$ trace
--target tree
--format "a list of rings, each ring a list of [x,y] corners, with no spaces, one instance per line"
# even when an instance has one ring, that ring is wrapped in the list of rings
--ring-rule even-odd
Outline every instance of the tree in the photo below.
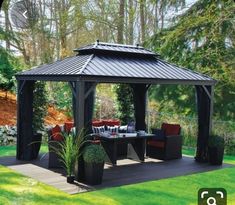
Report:
[[[33,96],[34,100],[33,101],[33,132],[35,133],[41,130],[43,130],[44,120],[47,114],[47,93],[45,89],[45,83],[43,82],[36,82],[34,85]]]
[[[234,57],[235,51],[234,47],[235,43],[235,27],[233,22],[235,7],[233,1],[207,1],[199,0],[190,8],[176,19],[176,24],[155,34],[151,41],[152,46],[167,60],[187,68],[207,74],[217,80],[219,81],[215,87],[215,115],[221,119],[235,119],[235,93],[231,90],[235,90],[235,86]],[[187,93],[186,100],[188,102],[186,108],[192,113],[194,109],[191,105],[194,95],[189,95],[188,88],[172,89],[161,86],[159,93],[162,97],[168,95],[169,95],[168,99],[174,100],[178,96],[180,97],[182,92]],[[181,105],[178,101],[176,108]],[[172,106],[167,103],[167,107]]]
[[[14,68],[14,64],[13,64],[15,59],[14,58],[9,52],[0,46],[0,82],[0,89],[5,90],[6,92],[6,99],[7,97],[7,92],[13,88],[14,84],[14,82],[13,77],[16,72],[16,71]]]
[[[123,35],[124,29],[124,12],[125,4],[125,0],[120,0],[119,10],[119,14],[117,28],[118,33],[117,34],[117,42],[120,43],[124,43]]]
[[[133,93],[132,95],[133,91],[132,88],[127,84],[120,84],[116,86],[116,90],[118,106],[118,116],[122,124],[128,124],[133,118]]]

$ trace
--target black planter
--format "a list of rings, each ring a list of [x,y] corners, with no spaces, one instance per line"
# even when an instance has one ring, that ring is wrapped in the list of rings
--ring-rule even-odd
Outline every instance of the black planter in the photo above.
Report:
[[[38,133],[34,134],[33,138],[33,142],[31,146],[32,146],[32,159],[36,159],[38,156],[39,151],[41,146],[42,136],[42,134],[41,133]]]
[[[103,173],[104,166],[104,162],[102,163],[85,163],[87,162],[84,163],[85,167],[84,165],[85,171],[85,179],[86,183],[90,184],[91,185],[97,185],[102,183]]]
[[[67,176],[67,183],[74,183],[75,176]]]
[[[209,147],[208,150],[209,158],[209,162],[213,165],[222,165],[224,152],[224,147]]]

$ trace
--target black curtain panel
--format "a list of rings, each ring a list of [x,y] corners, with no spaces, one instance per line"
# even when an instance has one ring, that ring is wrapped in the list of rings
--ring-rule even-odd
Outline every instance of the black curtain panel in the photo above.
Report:
[[[211,102],[211,100],[208,94],[211,95],[211,90],[212,92],[211,86],[201,86],[196,86],[197,101],[198,119],[198,133],[197,146],[197,150],[195,158],[196,161],[201,162],[207,162],[208,160],[208,143],[210,128]],[[205,91],[206,88],[208,92]]]
[[[146,90],[147,92],[146,84],[134,84],[133,86],[132,84],[133,91],[134,109],[136,124],[135,124],[137,132],[139,130],[146,130],[145,116],[146,114]]]
[[[33,147],[34,147],[32,143],[34,140],[33,130],[32,126],[33,114],[33,95],[34,81],[18,81],[18,96],[17,94],[18,99],[17,128],[17,159],[24,160],[31,160],[36,158],[38,154],[34,152]]]

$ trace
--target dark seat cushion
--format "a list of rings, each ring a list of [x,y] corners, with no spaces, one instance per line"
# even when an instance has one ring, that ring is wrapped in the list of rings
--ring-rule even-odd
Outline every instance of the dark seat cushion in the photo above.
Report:
[[[165,131],[165,135],[167,136],[172,135],[179,135],[180,133],[181,128],[179,124],[173,124],[163,123],[161,129]]]
[[[148,145],[160,148],[164,148],[165,144],[165,142],[164,141],[150,140],[147,142]]]
[[[165,138],[165,131],[160,129],[152,129],[152,134],[156,135],[152,138],[155,140],[164,140]]]

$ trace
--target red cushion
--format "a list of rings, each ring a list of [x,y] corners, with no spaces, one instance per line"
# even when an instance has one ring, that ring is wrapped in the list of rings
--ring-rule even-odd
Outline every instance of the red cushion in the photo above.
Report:
[[[180,130],[181,128],[179,124],[171,124],[163,123],[161,129],[165,131],[165,135],[167,136],[172,135],[178,135],[180,134]]]
[[[92,126],[98,127],[103,126],[104,126],[104,122],[102,120],[98,121],[99,120],[95,121],[92,121]]]
[[[52,139],[58,141],[62,141],[63,139],[63,137],[61,133],[61,129],[59,125],[57,125],[53,128],[52,129]]]
[[[71,122],[67,121],[69,122],[65,122],[64,126],[65,132],[69,133],[72,128],[74,125],[74,124],[75,123]]]
[[[101,143],[100,140],[92,140],[92,142],[90,143],[95,144],[100,144]]]
[[[103,120],[104,124],[104,125],[109,126],[120,126],[120,120]]]
[[[161,141],[153,140],[151,140],[147,142],[148,145],[160,148],[164,148],[165,144],[165,142]]]

